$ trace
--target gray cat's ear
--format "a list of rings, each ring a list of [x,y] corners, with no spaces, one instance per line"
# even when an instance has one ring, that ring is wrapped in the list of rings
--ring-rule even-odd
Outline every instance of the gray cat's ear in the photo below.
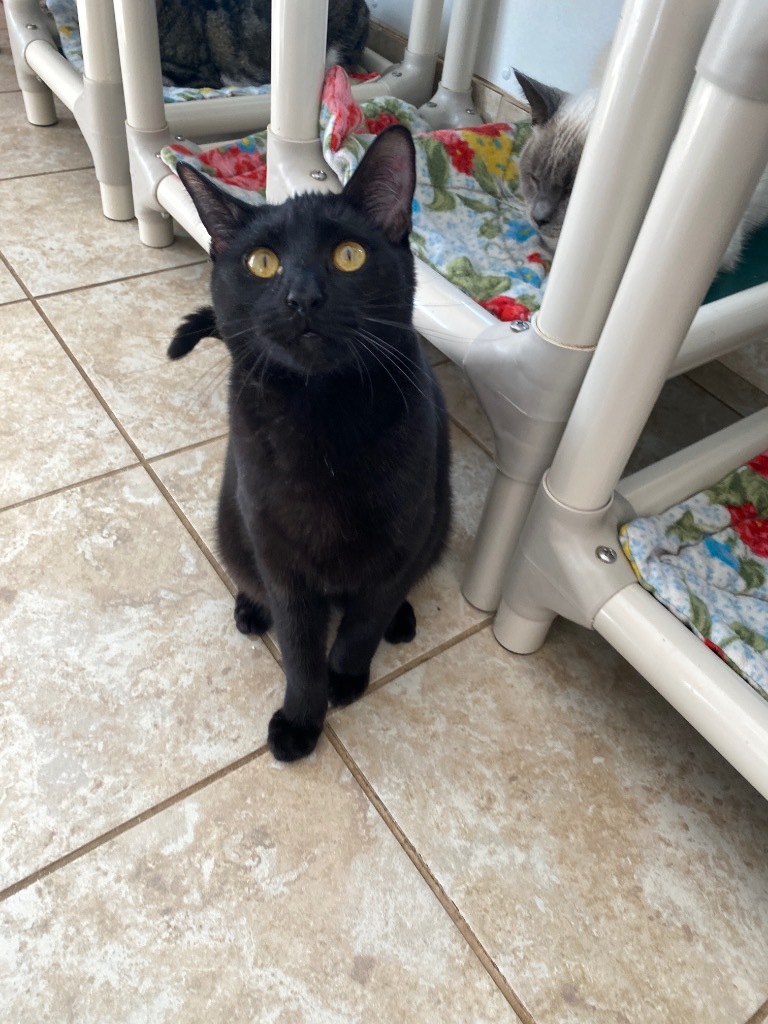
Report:
[[[546,123],[555,114],[569,94],[557,88],[545,85],[527,76],[515,69],[514,73],[531,108],[533,126],[539,126]]]
[[[180,161],[175,169],[193,201],[203,224],[211,236],[210,255],[214,260],[224,252],[240,229],[252,219],[254,207],[226,193],[215,185],[208,176],[191,166]]]
[[[401,243],[407,241],[412,221],[412,203],[415,187],[415,147],[410,133],[403,125],[394,125],[387,128],[374,140],[343,191],[344,196],[365,212],[393,243]]]

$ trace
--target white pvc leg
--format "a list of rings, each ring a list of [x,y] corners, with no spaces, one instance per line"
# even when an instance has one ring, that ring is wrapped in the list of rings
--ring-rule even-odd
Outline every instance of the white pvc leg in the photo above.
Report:
[[[716,0],[626,0],[624,7],[553,264],[539,319],[541,334],[567,346],[592,347],[597,342],[655,187],[693,79],[695,61],[716,7]]]
[[[768,104],[731,95],[705,79],[698,79],[655,195],[549,476],[551,492],[564,504],[575,509],[594,509],[605,503],[613,491],[743,211],[768,160]],[[739,162],[733,162],[732,153],[739,152]]]
[[[413,0],[407,45],[402,62],[386,71],[380,81],[382,93],[399,97],[418,107],[426,101],[432,94],[438,55],[438,44],[440,24],[444,0]]]
[[[540,376],[533,365],[516,380],[504,381],[509,408],[527,410],[518,435],[511,438],[503,403],[485,409],[494,428],[498,469],[534,489],[550,464],[588,362],[588,357],[599,337],[676,128],[693,75],[694,62],[714,10],[715,0],[627,0],[568,210],[542,306],[529,330],[538,343],[529,345],[527,357],[543,364],[553,362],[547,348],[563,356],[559,368],[551,367],[559,392],[548,397],[546,413],[535,411],[529,391],[529,376]],[[500,595],[506,566],[496,560],[495,551],[513,549],[519,536],[520,510],[507,519],[488,512],[477,535],[470,565],[468,600],[486,604],[492,594]],[[499,366],[489,362],[487,379],[472,377],[477,391],[483,384],[491,391],[499,388]],[[584,354],[577,367],[571,357],[575,352]],[[480,584],[474,567],[482,567]],[[503,540],[495,534],[500,530],[507,534]]]
[[[28,66],[26,58],[26,49],[31,41],[36,40],[46,44],[55,52],[50,35],[44,23],[44,16],[36,0],[5,0],[4,9],[16,76],[22,95],[27,119],[31,124],[39,126],[49,126],[55,124],[58,120],[54,105],[53,92]]]
[[[510,558],[515,541],[523,524],[535,492],[535,485],[511,479],[497,469],[485,503],[477,535],[488,539],[485,543],[474,545],[462,578],[462,593],[473,606],[484,611],[495,611],[499,605],[503,575]]]
[[[114,11],[113,5],[97,0],[78,0],[78,13],[84,64],[83,100],[75,112],[91,150],[100,187],[103,211],[106,217],[115,220],[130,220],[134,214],[127,143],[125,129],[125,114]]]
[[[323,158],[318,129],[320,104],[325,67],[328,0],[317,0],[310,7],[300,0],[272,0],[272,53],[271,60],[272,96],[271,119],[268,131],[267,198],[270,203],[277,203],[298,192],[338,189],[339,182]]]
[[[434,128],[451,127],[458,128],[482,123],[482,119],[475,111],[472,96],[471,86],[485,6],[485,0],[454,0],[452,8],[442,75],[437,92],[419,111]]]
[[[159,161],[159,151],[172,140],[165,118],[155,0],[113,0],[126,112],[126,124],[134,201],[141,242],[152,247],[162,247],[172,244],[174,237],[172,221],[166,212],[160,208],[156,196],[157,187],[161,179],[172,172]]]

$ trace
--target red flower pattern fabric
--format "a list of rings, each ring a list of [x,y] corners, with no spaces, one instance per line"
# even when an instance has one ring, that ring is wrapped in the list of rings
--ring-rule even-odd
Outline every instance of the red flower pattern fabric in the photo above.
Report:
[[[509,322],[518,320],[525,321],[529,321],[531,313],[529,309],[521,303],[510,297],[502,295],[478,303],[484,308],[503,322]]]
[[[367,133],[374,135],[378,135],[388,126],[400,123],[397,117],[393,114],[387,111],[383,111],[375,117],[365,119],[365,129]]]
[[[756,555],[762,558],[768,558],[768,519],[759,516],[756,507],[750,502],[746,502],[740,506],[727,506],[733,528],[744,544]]]
[[[764,452],[748,462],[747,464],[750,468],[764,477],[768,478],[768,452]]]

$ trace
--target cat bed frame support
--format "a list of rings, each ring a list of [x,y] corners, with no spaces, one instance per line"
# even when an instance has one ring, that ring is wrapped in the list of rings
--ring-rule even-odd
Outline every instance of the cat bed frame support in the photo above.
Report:
[[[181,184],[156,155],[175,138],[224,139],[270,124],[270,160],[274,168],[272,182],[285,181],[283,196],[298,190],[332,188],[335,177],[323,161],[317,137],[319,99],[324,67],[327,14],[327,0],[307,5],[291,0],[273,0],[272,65],[272,88],[270,96],[232,97],[194,103],[164,104],[154,0],[113,0],[125,99],[128,145],[135,206],[141,241],[156,248],[173,243],[171,215],[203,245],[208,238]],[[449,35],[454,40],[452,55],[446,55],[445,72],[450,83],[439,100],[430,101],[437,59],[437,41],[443,0],[414,0],[408,43],[402,63],[386,66],[375,82],[357,84],[352,88],[358,100],[384,95],[398,96],[428,111],[432,119],[480,121],[469,103],[474,51],[459,48],[453,19],[458,19],[459,29],[470,22],[472,0],[456,0]],[[382,59],[366,50],[366,62],[382,70]]]
[[[738,462],[768,446],[768,415],[764,411],[621,483],[620,475],[667,376],[672,375],[683,340],[768,159],[768,28],[761,0],[721,0],[700,55],[692,93],[553,462],[541,483],[508,570],[493,631],[506,648],[525,654],[539,648],[556,613],[597,630],[658,689],[768,799],[768,703],[640,585],[617,543],[617,526],[637,513],[655,512],[716,479]],[[728,155],[739,151],[737,165]]]
[[[27,119],[33,125],[47,126],[57,122],[53,96],[57,96],[73,114],[90,150],[100,188],[103,213],[112,220],[127,220],[133,218],[133,208],[127,146],[123,127],[125,116],[113,11],[110,3],[82,0],[81,33],[85,72],[82,76],[58,50],[47,24],[46,16],[36,0],[4,0],[4,8],[16,73],[23,98]]]

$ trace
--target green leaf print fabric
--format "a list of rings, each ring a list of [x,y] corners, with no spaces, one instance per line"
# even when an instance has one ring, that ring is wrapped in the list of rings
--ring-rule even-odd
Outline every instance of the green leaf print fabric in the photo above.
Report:
[[[768,452],[764,452],[704,491],[660,514],[634,520],[621,528],[621,542],[640,582],[768,700]]]

